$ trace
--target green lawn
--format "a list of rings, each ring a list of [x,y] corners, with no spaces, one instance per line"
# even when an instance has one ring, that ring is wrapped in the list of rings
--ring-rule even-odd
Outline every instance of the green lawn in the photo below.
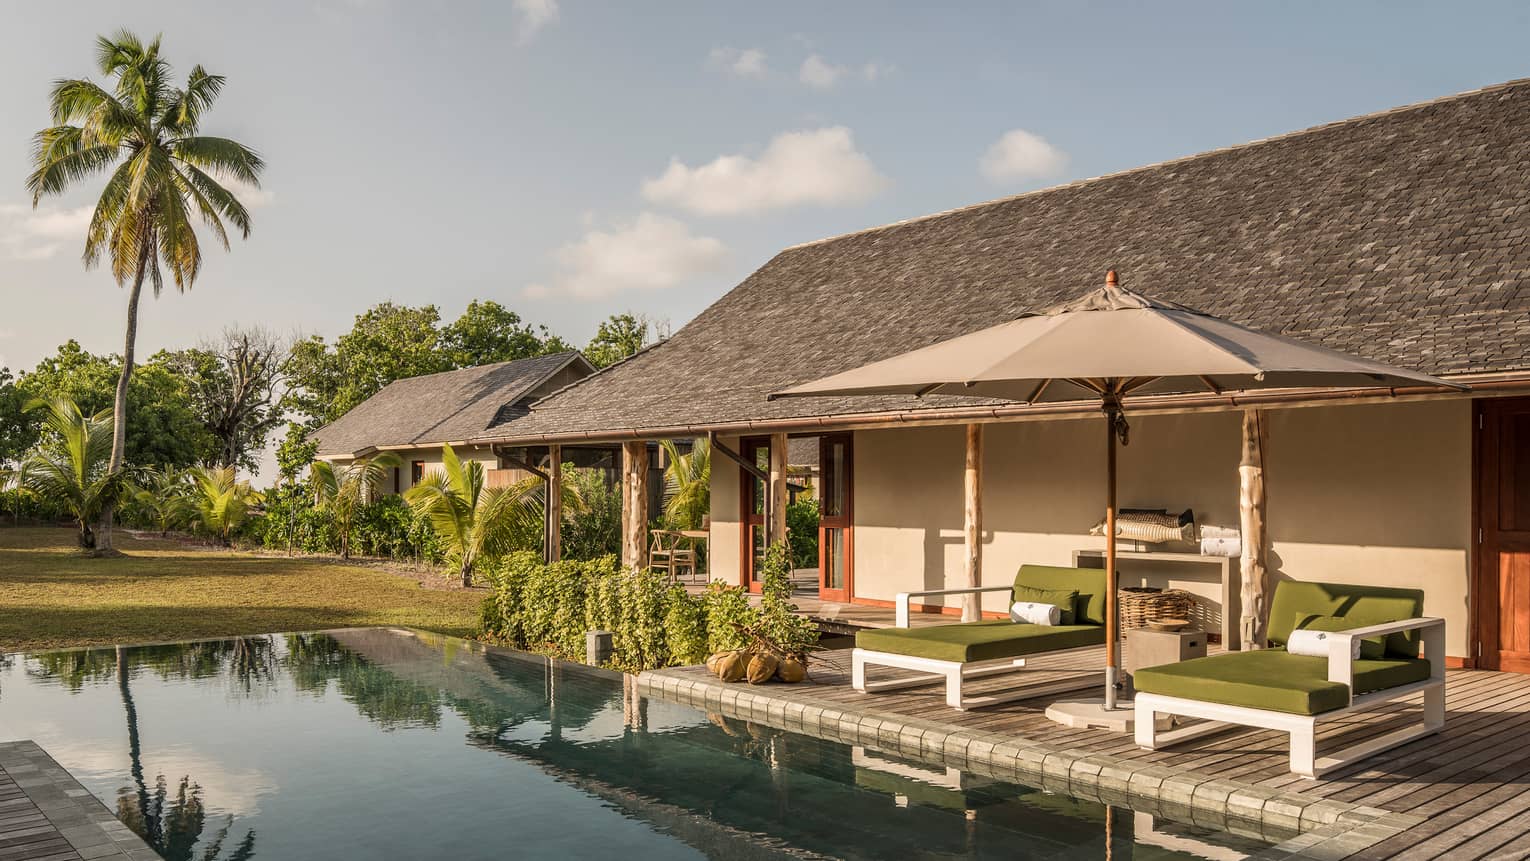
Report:
[[[146,643],[260,633],[302,631],[349,626],[408,625],[462,637],[476,633],[482,590],[424,588],[413,579],[373,568],[317,560],[263,557],[227,551],[205,550],[168,541],[135,540],[123,532],[117,542],[125,557],[100,559],[82,557],[75,551],[73,531],[53,528],[16,528],[0,525],[0,652],[91,645]]]

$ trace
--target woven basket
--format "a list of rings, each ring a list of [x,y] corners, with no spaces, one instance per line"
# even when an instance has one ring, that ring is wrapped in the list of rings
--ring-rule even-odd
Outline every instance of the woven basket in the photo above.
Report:
[[[1176,589],[1162,590],[1138,588],[1125,588],[1118,591],[1118,607],[1121,629],[1126,630],[1144,627],[1153,622],[1169,619],[1189,619],[1195,602],[1193,596],[1188,592]]]

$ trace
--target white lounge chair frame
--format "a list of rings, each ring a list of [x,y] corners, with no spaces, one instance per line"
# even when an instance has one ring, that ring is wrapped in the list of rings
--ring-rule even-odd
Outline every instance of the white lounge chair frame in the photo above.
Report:
[[[1329,635],[1328,679],[1348,686],[1351,700],[1346,707],[1313,715],[1301,715],[1139,692],[1135,696],[1135,741],[1139,747],[1151,750],[1226,729],[1228,724],[1256,727],[1289,733],[1291,772],[1312,779],[1375,754],[1441,731],[1445,721],[1445,624],[1442,618],[1427,617],[1363,627]],[[1413,630],[1420,631],[1425,656],[1432,670],[1428,680],[1355,696],[1353,692],[1353,640]],[[1424,693],[1421,722],[1347,747],[1321,758],[1316,756],[1316,732],[1322,723],[1420,692]],[[1207,723],[1164,731],[1155,728],[1158,714],[1204,719]]]
[[[1103,674],[1093,674],[1051,683],[1027,685],[1012,691],[970,697],[963,692],[963,683],[968,680],[1025,671],[1026,658],[1009,658],[972,662],[955,662],[855,648],[852,653],[852,687],[859,692],[877,692],[945,683],[947,705],[954,709],[964,710],[1094,687],[1102,684]],[[905,592],[896,594],[895,602],[895,628],[910,628],[910,604],[912,598],[975,594],[1012,591],[1012,585]],[[865,675],[868,665],[917,671],[923,674],[917,677],[868,682]],[[1043,654],[1053,654],[1099,648],[1086,645],[1080,649],[1059,650]]]

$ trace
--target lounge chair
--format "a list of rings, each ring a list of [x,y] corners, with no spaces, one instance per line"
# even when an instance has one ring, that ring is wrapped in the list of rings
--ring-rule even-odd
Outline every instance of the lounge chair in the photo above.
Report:
[[[1438,731],[1444,724],[1445,684],[1444,619],[1420,617],[1424,594],[1417,590],[1287,581],[1278,583],[1271,602],[1268,649],[1225,653],[1135,672],[1135,739],[1140,748],[1153,749],[1222,729],[1229,723],[1275,730],[1290,734],[1290,770],[1309,778]],[[1421,722],[1354,744],[1322,758],[1315,757],[1318,725],[1420,692],[1424,695]],[[1341,617],[1355,627],[1328,635],[1328,657],[1292,655],[1283,648],[1298,622],[1315,617]],[[1154,721],[1160,714],[1197,718],[1210,722],[1159,732]],[[1353,639],[1370,640],[1369,657],[1353,659]],[[1324,630],[1344,624],[1331,618]]]
[[[1105,641],[1104,625],[1106,578],[1104,569],[1025,565],[1020,568],[1013,585],[909,592],[896,595],[896,627],[860,631],[852,657],[852,685],[856,690],[869,693],[945,682],[947,705],[961,710],[1084,688],[1100,683],[1100,677],[1093,674],[1045,684],[1033,684],[999,694],[970,697],[963,694],[963,683],[968,680],[1024,670],[1027,656],[1101,646]],[[1041,625],[1012,622],[1006,618],[914,628],[909,627],[911,598],[1002,592],[1016,593],[1022,586],[1037,590],[1077,592],[1074,624]],[[919,671],[924,675],[868,683],[865,672],[869,665]]]

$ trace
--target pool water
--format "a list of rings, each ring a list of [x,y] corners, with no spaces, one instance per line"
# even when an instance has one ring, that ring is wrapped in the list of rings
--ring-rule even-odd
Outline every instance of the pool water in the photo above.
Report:
[[[362,629],[116,649],[77,650],[0,657],[0,740],[34,739],[168,859],[239,859],[764,858],[1240,858],[1263,844],[1083,801],[636,697],[630,678],[421,632],[393,629]]]

